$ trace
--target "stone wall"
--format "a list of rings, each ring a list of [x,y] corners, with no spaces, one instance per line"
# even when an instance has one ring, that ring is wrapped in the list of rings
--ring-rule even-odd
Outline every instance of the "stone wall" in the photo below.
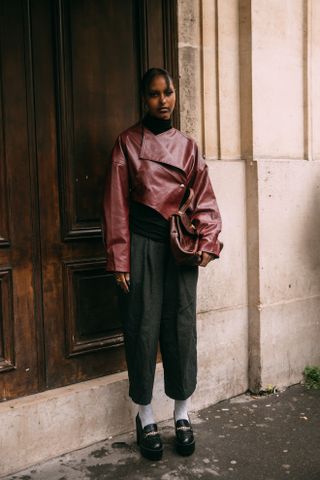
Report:
[[[213,185],[223,217],[223,233],[221,237],[225,245],[220,261],[213,262],[205,269],[201,269],[198,300],[198,343],[199,381],[197,390],[193,397],[193,406],[198,407],[241,393],[248,388],[248,337],[247,270],[246,191],[246,163],[241,154],[239,60],[239,15],[238,2],[234,0],[217,2],[209,1],[179,0],[178,5],[179,58],[180,82],[179,86],[181,117],[181,129],[196,138],[209,166]]]
[[[198,309],[199,353],[199,386],[193,402],[198,405],[200,398],[209,398],[208,403],[243,392],[248,386],[255,391],[272,384],[279,387],[300,382],[305,364],[320,364],[320,325],[319,321],[320,265],[319,243],[320,237],[319,203],[320,197],[320,86],[320,1],[311,0],[178,0],[178,11],[181,129],[196,138],[208,163],[223,218],[223,239],[225,246],[220,260],[201,272]]]

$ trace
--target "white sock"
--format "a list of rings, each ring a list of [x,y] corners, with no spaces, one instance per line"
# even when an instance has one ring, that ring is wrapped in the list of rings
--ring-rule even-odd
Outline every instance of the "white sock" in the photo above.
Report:
[[[188,399],[184,400],[175,400],[174,409],[175,422],[176,421],[182,419],[184,419],[189,420],[188,413]]]
[[[147,405],[141,405],[137,406],[139,407],[138,412],[139,410],[139,416],[141,421],[142,427],[143,428],[147,425],[155,423],[151,403]]]

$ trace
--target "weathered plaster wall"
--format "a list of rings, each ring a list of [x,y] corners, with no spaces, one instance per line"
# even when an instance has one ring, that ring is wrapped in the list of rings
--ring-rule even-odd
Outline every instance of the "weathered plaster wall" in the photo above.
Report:
[[[241,159],[240,132],[239,39],[239,13],[237,0],[211,1],[179,0],[178,4],[180,84],[179,88],[181,111],[181,129],[196,138],[209,166],[212,181],[223,219],[223,232],[222,236],[225,246],[220,260],[214,262],[200,272],[198,300],[198,344],[199,378],[198,388],[192,399],[193,405],[205,405],[242,392],[248,388],[248,343],[246,221],[245,161]]]
[[[320,223],[318,219],[320,186],[320,92],[318,80],[320,73],[320,3],[316,0],[180,0],[178,4],[181,121],[182,129],[197,139],[210,168],[211,176],[223,217],[223,239],[225,247],[220,260],[201,272],[199,291],[199,392],[210,390],[209,377],[213,393],[229,396],[249,386],[256,391],[270,384],[282,386],[300,381],[305,364],[320,363],[320,327],[319,320],[320,268],[319,253]]]
[[[287,385],[300,381],[303,368],[308,364],[320,364],[320,326],[319,317],[320,295],[320,255],[319,248],[320,232],[319,209],[320,197],[319,128],[319,85],[316,81],[320,74],[320,3],[316,0],[252,0],[252,101],[253,123],[253,157],[258,166],[257,170],[259,217],[259,270],[256,275],[260,285],[259,307],[261,332],[260,345],[261,369],[261,384]]]

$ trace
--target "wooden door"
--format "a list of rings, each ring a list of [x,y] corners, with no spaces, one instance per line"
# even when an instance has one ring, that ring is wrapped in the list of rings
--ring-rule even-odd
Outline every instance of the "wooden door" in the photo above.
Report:
[[[1,45],[2,59],[12,59],[11,50],[6,50],[7,44],[14,45],[20,57],[19,78],[13,82],[13,88],[23,92],[25,99],[13,97],[20,106],[23,128],[19,129],[18,144],[14,144],[14,132],[11,139],[17,156],[10,152],[3,156],[20,172],[15,171],[21,195],[11,209],[7,208],[12,199],[4,189],[0,195],[1,210],[7,213],[0,220],[0,284],[3,299],[0,338],[5,339],[0,354],[8,364],[7,372],[0,373],[4,392],[8,385],[10,391],[5,398],[73,383],[125,369],[123,342],[113,278],[105,272],[105,260],[101,237],[100,219],[102,192],[108,155],[118,133],[138,120],[141,112],[139,80],[143,71],[150,66],[163,66],[176,73],[175,13],[174,2],[161,0],[3,0],[13,20],[20,17],[20,25],[7,25]],[[14,348],[22,348],[20,344],[25,344],[25,356],[29,355],[32,372],[21,381],[13,359]],[[7,186],[7,177],[16,178],[8,169],[0,171],[0,182]],[[13,104],[4,102],[3,112],[16,116]],[[23,285],[27,292],[26,305],[21,304],[19,290]],[[23,327],[16,325],[20,309],[24,313]],[[12,79],[4,78],[3,88],[12,88]],[[0,142],[0,148],[8,150],[9,141]],[[18,212],[22,204],[24,213],[21,221]],[[11,292],[15,282],[18,296]],[[27,152],[22,157],[20,143]],[[22,387],[17,390],[14,378]],[[20,28],[20,37],[13,32]],[[17,230],[8,231],[15,224]],[[16,44],[21,36],[21,45]],[[33,381],[26,385],[27,378]]]

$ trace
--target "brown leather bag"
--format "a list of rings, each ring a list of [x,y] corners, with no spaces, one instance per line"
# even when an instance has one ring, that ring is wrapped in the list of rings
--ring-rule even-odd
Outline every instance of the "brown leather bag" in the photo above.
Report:
[[[195,226],[192,223],[186,212],[193,198],[194,194],[193,190],[190,187],[189,191],[189,195],[186,201],[180,207],[178,212],[173,214],[170,218],[170,240],[172,253],[178,265],[193,266],[199,265],[201,260],[198,254],[199,236]]]

